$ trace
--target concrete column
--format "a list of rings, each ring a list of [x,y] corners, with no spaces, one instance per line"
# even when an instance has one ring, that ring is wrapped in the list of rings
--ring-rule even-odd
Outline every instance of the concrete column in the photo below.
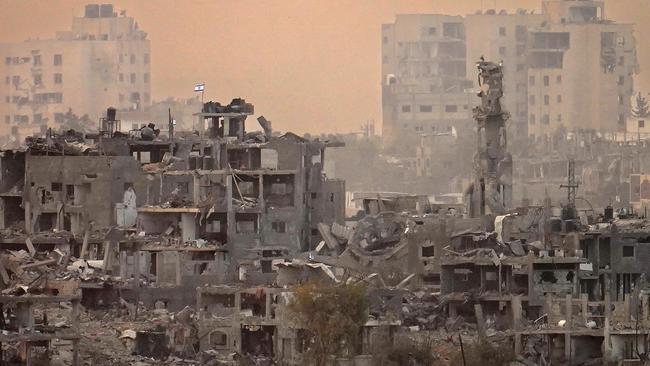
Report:
[[[572,323],[573,325],[572,318],[572,295],[566,295],[565,300],[566,314],[565,337],[565,357],[566,361],[570,364],[571,360],[571,337]]]
[[[641,296],[642,312],[642,321],[647,323],[649,315],[648,302],[648,295],[643,295]]]
[[[0,229],[4,229],[6,228],[5,215],[5,201],[4,199],[0,199]]]
[[[32,228],[31,211],[31,203],[29,202],[24,202],[25,220],[25,230],[27,234],[31,234],[33,232]]]
[[[610,318],[606,316],[604,322],[604,332],[603,351],[603,355],[604,361],[612,360],[611,359],[611,346],[610,325]]]
[[[176,276],[176,285],[181,287],[182,283],[183,268],[184,256],[184,252],[176,252],[176,272],[175,270]]]
[[[630,294],[625,294],[624,297],[624,313],[625,321],[630,321],[631,319],[631,299]]]
[[[580,295],[581,305],[581,309],[582,315],[584,322],[587,322],[588,318],[588,295],[586,294],[582,294]]]
[[[273,293],[270,293],[268,289],[266,290],[265,291],[265,316],[268,320],[269,319],[271,318],[271,314],[272,298]]]
[[[522,311],[522,307],[521,296],[517,295],[512,297],[511,305],[513,317],[513,323],[512,327],[514,331],[520,330],[521,325]]]
[[[477,328],[479,339],[485,339],[486,335],[485,322],[483,313],[482,308],[480,304],[475,304],[474,306],[474,310],[477,322]]]
[[[119,266],[120,266],[119,270],[120,276],[123,280],[127,278],[127,253],[124,251],[119,251]]]
[[[103,261],[104,271],[108,273],[111,269],[110,264],[111,266],[112,258],[112,242],[110,241],[105,241],[104,244],[104,256]]]
[[[565,298],[565,306],[566,326],[569,330],[571,328],[573,324],[572,311],[572,296],[570,295],[566,295]]]

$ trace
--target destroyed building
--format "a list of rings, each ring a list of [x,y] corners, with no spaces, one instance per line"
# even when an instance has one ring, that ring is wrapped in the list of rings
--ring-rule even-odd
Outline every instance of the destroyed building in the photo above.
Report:
[[[142,128],[125,134],[118,131],[115,110],[110,108],[99,133],[84,136],[70,132],[60,135],[50,133],[44,138],[31,138],[23,149],[4,151],[2,158],[2,243],[16,249],[32,245],[42,248],[58,248],[75,257],[103,261],[102,267],[110,273],[131,277],[138,273],[154,278],[154,283],[170,286],[186,286],[194,293],[192,285],[195,281],[214,284],[241,280],[250,283],[274,283],[275,263],[315,247],[321,241],[317,223],[343,223],[344,182],[325,178],[323,168],[326,148],[340,145],[323,141],[309,141],[290,133],[279,135],[272,133],[269,120],[258,118],[265,132],[248,132],[245,127],[245,119],[253,113],[253,105],[236,98],[230,105],[208,102],[202,112],[196,116],[203,128],[194,134],[149,140]]]

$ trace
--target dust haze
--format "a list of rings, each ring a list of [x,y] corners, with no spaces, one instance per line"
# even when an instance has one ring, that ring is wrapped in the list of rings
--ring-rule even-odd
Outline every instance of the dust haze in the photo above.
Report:
[[[381,24],[394,21],[395,13],[414,13],[471,14],[482,7],[512,10],[519,8],[540,10],[540,0],[495,1],[491,0],[434,1],[411,0],[407,1],[372,0],[328,1],[185,1],[162,0],[158,1],[114,1],[115,9],[125,9],[149,35],[152,51],[152,99],[157,100],[171,96],[179,98],[191,97],[193,84],[205,81],[207,99],[223,100],[242,95],[254,102],[280,129],[311,133],[356,131],[364,121],[373,120],[381,124],[381,39],[380,34]],[[69,29],[71,17],[82,15],[86,1],[0,0],[0,42],[16,42],[31,38],[52,38],[55,31]],[[639,59],[642,72],[636,79],[639,90],[650,90],[650,80],[643,71],[650,70],[650,47],[639,34],[650,32],[650,2],[646,0],[611,0],[606,2],[606,16],[619,22],[636,22]]]

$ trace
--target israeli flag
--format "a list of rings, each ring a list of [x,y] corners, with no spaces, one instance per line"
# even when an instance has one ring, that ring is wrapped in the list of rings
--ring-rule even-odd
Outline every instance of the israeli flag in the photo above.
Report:
[[[204,90],[205,84],[203,83],[199,84],[197,84],[194,88],[194,92],[203,92]]]

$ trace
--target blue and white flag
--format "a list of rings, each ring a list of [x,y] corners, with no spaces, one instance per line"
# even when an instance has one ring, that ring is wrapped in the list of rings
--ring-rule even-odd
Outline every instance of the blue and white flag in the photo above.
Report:
[[[203,83],[199,84],[197,84],[194,88],[194,92],[203,92],[204,90],[205,84]]]

